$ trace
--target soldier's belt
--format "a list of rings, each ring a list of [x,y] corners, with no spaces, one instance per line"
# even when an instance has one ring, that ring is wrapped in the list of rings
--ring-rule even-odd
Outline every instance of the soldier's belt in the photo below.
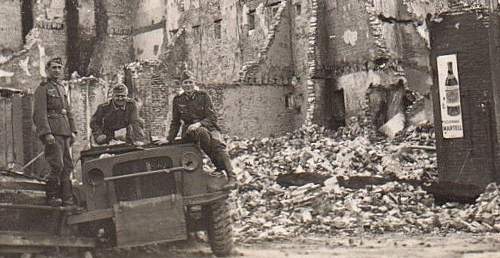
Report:
[[[50,109],[46,111],[49,116],[55,116],[53,117],[59,116],[63,116],[67,115],[67,111],[66,109],[56,110]]]
[[[47,112],[49,114],[60,114],[65,115],[67,114],[67,110],[65,109],[55,110],[57,109],[48,109]]]

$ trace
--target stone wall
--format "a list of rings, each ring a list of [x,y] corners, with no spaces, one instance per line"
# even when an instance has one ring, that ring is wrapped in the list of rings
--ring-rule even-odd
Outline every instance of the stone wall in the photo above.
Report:
[[[35,29],[30,32],[40,41],[40,44],[43,48],[44,55],[50,58],[56,56],[63,58],[66,64],[67,36],[65,18],[65,0],[41,0],[35,3],[33,12],[34,12],[34,27]],[[44,68],[42,72],[44,75]]]
[[[77,79],[69,81],[70,89],[71,104],[76,126],[78,131],[77,137],[77,141],[73,147],[74,157],[78,157],[81,150],[86,149],[90,146],[91,131],[90,130],[90,119],[96,110],[98,105],[108,100],[108,92],[109,84],[103,80],[91,77],[86,77],[84,78]]]
[[[134,28],[141,28],[156,24],[164,20],[166,14],[165,5],[166,1],[162,0],[137,0],[134,16]]]
[[[181,47],[186,50],[184,59],[176,60],[176,64],[171,64],[173,60],[167,59],[161,59],[165,62],[175,66],[180,64],[192,72],[197,80],[209,84],[218,84],[232,82],[238,80],[238,74],[241,64],[241,51],[239,50],[240,38],[240,29],[237,14],[240,8],[238,2],[234,1],[214,1],[202,2],[200,7],[197,1],[184,1],[180,2],[174,1],[167,1],[167,19],[166,26],[168,42],[167,49],[163,52],[168,52],[172,49]],[[183,34],[185,40],[177,41],[176,38],[179,33]],[[184,46],[178,46],[178,44],[184,44]]]
[[[3,55],[14,52],[20,49],[23,45],[22,32],[21,7],[21,1],[5,0],[1,0],[0,3],[1,8],[0,9],[0,60]]]
[[[432,83],[428,59],[430,52],[428,31],[426,21],[426,16],[448,9],[446,1],[439,1],[361,0],[349,1],[344,0],[320,1],[326,7],[321,9],[320,28],[316,58],[318,65],[317,78],[334,79],[334,83],[325,85],[325,87],[334,87],[322,90],[326,93],[339,88],[344,90],[347,117],[360,114],[365,104],[366,89],[370,83],[379,84],[390,84],[396,82],[399,78],[404,77],[408,88],[415,90],[422,94],[429,94]],[[333,110],[327,110],[323,106],[319,121],[327,121]],[[331,100],[321,99],[321,103],[328,104]],[[324,98],[326,94],[320,94],[320,98]]]
[[[134,60],[157,60],[161,53],[163,44],[166,39],[165,16],[166,15],[165,4],[164,0],[139,0],[137,3],[137,7],[134,14],[135,18],[134,23],[133,44],[134,52]]]
[[[86,76],[90,75],[88,69],[91,57],[94,50],[97,38],[96,26],[95,7],[94,0],[79,0],[77,5],[78,17],[78,22],[77,26],[78,30],[78,39],[76,39],[78,51],[79,56],[78,65],[78,71],[80,75]]]
[[[96,32],[97,38],[96,43],[89,66],[89,72],[94,75],[103,76],[113,76],[123,69],[124,66],[132,61],[133,55],[132,25],[134,9],[136,5],[127,0],[104,0],[95,2],[96,18]]]

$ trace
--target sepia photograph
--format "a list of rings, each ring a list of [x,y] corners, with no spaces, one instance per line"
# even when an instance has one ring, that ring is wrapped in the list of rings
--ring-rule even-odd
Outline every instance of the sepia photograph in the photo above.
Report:
[[[0,0],[0,258],[320,258],[500,258],[500,0]]]

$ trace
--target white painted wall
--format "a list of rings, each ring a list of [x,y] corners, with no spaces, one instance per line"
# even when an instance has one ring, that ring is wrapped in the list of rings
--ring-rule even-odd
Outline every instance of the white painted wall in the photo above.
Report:
[[[163,27],[158,29],[147,32],[135,35],[133,38],[134,54],[134,58],[140,60],[153,60],[157,59],[161,52],[161,47],[163,43],[164,37],[164,31]],[[155,45],[157,50],[155,53]]]

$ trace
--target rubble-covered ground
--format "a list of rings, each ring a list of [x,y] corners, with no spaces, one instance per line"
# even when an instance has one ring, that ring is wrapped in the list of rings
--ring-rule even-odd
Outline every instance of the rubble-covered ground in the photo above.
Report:
[[[432,195],[424,190],[417,184],[408,184],[403,180],[411,180],[423,183],[429,183],[437,180],[436,155],[434,150],[435,142],[432,128],[424,126],[410,128],[397,138],[390,140],[374,135],[368,130],[354,124],[335,133],[316,126],[306,127],[284,136],[259,139],[229,139],[228,145],[240,183],[240,188],[233,196],[236,240],[241,243],[248,243],[273,240],[287,240],[302,236],[315,234],[330,236],[342,234],[353,235],[372,233],[397,232],[417,234],[426,233],[476,232],[500,232],[500,197],[498,187],[492,183],[474,204],[446,203],[442,205],[436,204]],[[365,176],[390,179],[387,183],[352,189],[340,186],[338,179],[347,179],[355,176]],[[298,174],[306,176],[306,180],[296,186],[279,184],[279,177],[287,174]],[[307,182],[307,175],[326,179],[319,182]]]
[[[416,236],[399,233],[388,233],[386,234],[369,234],[353,237],[338,235],[334,235],[326,237],[304,236],[284,241],[265,242],[246,244],[238,244],[231,257],[260,258],[268,257],[279,258],[328,258],[332,257],[339,258],[420,258],[424,257],[435,258],[500,258],[500,241],[499,234],[485,234],[459,233],[436,235],[429,234]],[[162,258],[166,257],[187,258],[215,258],[207,244],[194,241],[187,241],[178,243],[158,246],[154,248],[136,248],[127,251],[102,253],[97,257],[108,258]]]

